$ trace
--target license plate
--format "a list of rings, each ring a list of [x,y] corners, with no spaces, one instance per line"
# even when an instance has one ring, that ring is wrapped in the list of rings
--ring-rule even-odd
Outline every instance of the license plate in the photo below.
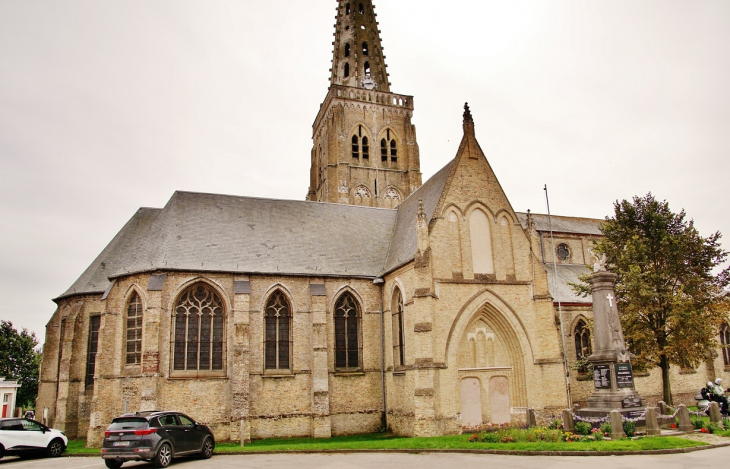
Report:
[[[130,445],[130,441],[116,441],[112,444],[115,446],[128,446]]]

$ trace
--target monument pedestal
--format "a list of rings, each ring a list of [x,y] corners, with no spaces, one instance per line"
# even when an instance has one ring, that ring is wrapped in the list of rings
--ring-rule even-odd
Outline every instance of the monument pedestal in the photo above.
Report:
[[[594,392],[588,400],[587,408],[575,410],[576,415],[589,418],[601,418],[607,416],[613,409],[628,417],[635,418],[642,414],[646,407],[645,401],[635,390],[630,360],[631,355],[625,348],[624,338],[615,301],[614,290],[615,274],[597,269],[589,279],[593,296],[595,352],[586,359],[593,365],[594,381]]]

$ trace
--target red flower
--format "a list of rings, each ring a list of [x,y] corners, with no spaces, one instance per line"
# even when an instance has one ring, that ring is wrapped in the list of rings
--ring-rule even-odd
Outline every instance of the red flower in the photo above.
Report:
[[[677,425],[676,424],[672,424],[671,423],[670,428],[675,429],[677,428]]]

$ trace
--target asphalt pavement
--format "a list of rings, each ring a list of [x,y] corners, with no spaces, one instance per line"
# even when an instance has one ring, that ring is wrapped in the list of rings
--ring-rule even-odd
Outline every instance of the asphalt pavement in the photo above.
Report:
[[[415,454],[403,453],[289,454],[215,455],[209,460],[183,458],[172,461],[171,469],[291,468],[301,469],[320,468],[353,469],[370,468],[377,469],[414,468],[425,469],[448,468],[453,469],[492,468],[527,469],[574,469],[646,469],[658,467],[665,469],[696,469],[702,467],[725,467],[730,459],[730,447],[723,447],[685,453],[664,455],[582,456],[524,456],[454,453],[427,453]],[[29,459],[7,457],[0,460],[0,469],[107,469],[101,457],[72,457]],[[153,469],[153,464],[139,462],[124,464],[123,468]]]

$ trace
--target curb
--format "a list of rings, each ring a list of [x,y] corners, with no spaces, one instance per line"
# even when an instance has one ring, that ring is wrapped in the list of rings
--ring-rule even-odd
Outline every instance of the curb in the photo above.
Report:
[[[616,456],[649,455],[679,454],[730,446],[730,442],[693,447],[652,450],[626,451],[533,451],[490,449],[366,449],[298,450],[285,451],[281,450],[269,451],[243,451],[237,452],[227,451],[214,453],[215,456],[253,455],[280,454],[344,454],[367,453],[401,453],[410,454],[443,453],[489,454],[523,456]],[[100,454],[84,453],[64,454],[63,457],[100,457]]]

